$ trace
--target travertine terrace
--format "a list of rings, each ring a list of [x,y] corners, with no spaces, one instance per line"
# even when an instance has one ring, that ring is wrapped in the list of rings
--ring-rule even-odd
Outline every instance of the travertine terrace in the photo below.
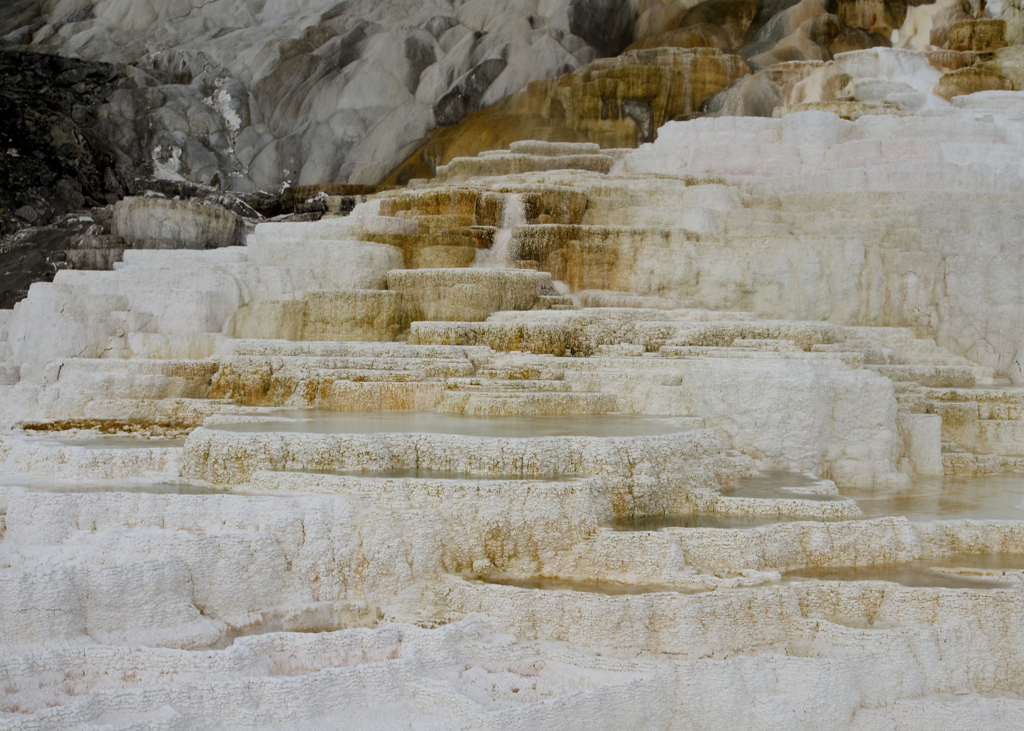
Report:
[[[807,94],[766,118],[713,117],[667,123],[636,152],[590,144],[523,141],[439,167],[437,178],[372,196],[346,217],[258,225],[246,245],[210,250],[128,250],[112,272],[59,272],[0,319],[0,729],[782,729],[867,731],[1024,728],[1024,353],[1024,92],[993,90],[944,98],[935,92],[946,74],[925,51],[869,49],[807,68]],[[822,96],[841,72],[860,96]],[[940,497],[955,487],[966,497],[959,508]]]

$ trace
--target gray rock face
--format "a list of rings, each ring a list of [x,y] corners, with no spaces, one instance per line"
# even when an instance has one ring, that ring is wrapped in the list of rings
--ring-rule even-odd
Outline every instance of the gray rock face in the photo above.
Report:
[[[6,35],[23,28],[23,34],[30,33],[31,25],[38,17],[40,13],[40,4],[35,0],[8,0],[0,6],[0,35]]]
[[[638,139],[645,143],[654,142],[655,123],[651,100],[624,99],[622,105],[622,112],[624,116],[632,119],[636,122],[638,130]]]
[[[483,95],[505,68],[507,64],[503,58],[493,58],[485,61],[475,67],[456,82],[434,107],[436,119],[440,127],[456,123],[466,114],[480,108]]]
[[[762,71],[744,78],[735,84],[707,98],[701,106],[701,111],[708,116],[748,116],[771,117],[775,108],[785,103],[782,88],[769,77],[766,72]]]
[[[629,3],[600,0],[594,8],[579,0],[520,0],[498,3],[488,0],[370,0],[285,2],[281,0],[103,0],[94,4],[83,0],[38,3],[13,0],[0,9],[0,31],[7,46],[112,63],[120,77],[116,91],[96,110],[98,134],[115,160],[136,177],[190,182],[241,194],[323,183],[375,184],[417,148],[435,126],[455,123],[466,113],[504,98],[530,81],[571,71],[600,53],[616,52],[627,44],[633,21]]]
[[[627,0],[572,0],[571,31],[596,49],[603,55],[618,55],[632,42],[636,15],[635,5]]]

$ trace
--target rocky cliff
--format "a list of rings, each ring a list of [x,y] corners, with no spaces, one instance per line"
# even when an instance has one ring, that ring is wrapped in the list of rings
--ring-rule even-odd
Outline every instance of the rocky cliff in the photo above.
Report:
[[[960,731],[1024,729],[1024,178],[1024,76],[1016,5],[892,0],[427,0],[37,0],[0,6],[3,52],[1,304],[0,332],[0,731],[379,729]]]
[[[373,192],[377,184],[402,185],[415,178],[430,178],[454,160],[530,139],[629,148],[655,140],[665,121],[703,116],[771,116],[778,109],[825,108],[852,119],[870,107],[901,114],[975,91],[1024,89],[1020,12],[1012,2],[984,6],[945,0],[930,4],[860,0],[517,0],[433,0],[425,4],[392,0],[213,0],[102,0],[16,1],[0,9],[0,84],[2,91],[0,186],[2,305],[11,306],[33,281],[49,279],[60,267],[109,266],[130,243],[111,227],[111,205],[126,195],[150,194],[222,205],[250,219],[295,210],[316,215],[329,209],[321,196]],[[931,51],[930,68],[875,80],[833,61],[837,53],[892,46]],[[350,210],[356,201],[350,197],[330,210]],[[227,239],[205,243],[211,247],[231,244]]]
[[[123,121],[151,133],[139,138],[134,162],[156,176],[183,178],[233,191],[280,190],[282,186],[333,182],[376,183],[436,126],[454,123],[467,113],[505,97],[532,80],[569,72],[603,54],[618,53],[626,44],[626,36],[605,39],[601,17],[584,2],[467,2],[388,2],[383,0],[280,2],[135,2],[106,0],[98,3],[78,2],[42,3],[7,12],[5,42],[22,47],[123,65],[130,79],[106,104],[104,116],[115,127]]]
[[[295,185],[379,183],[427,142],[430,131],[455,124],[480,109],[490,109],[488,124],[514,128],[522,103],[494,107],[536,80],[564,78],[528,93],[532,101],[558,93],[608,98],[590,88],[609,73],[608,66],[588,66],[596,59],[651,48],[712,48],[741,57],[750,71],[771,71],[727,98],[709,99],[704,112],[765,115],[784,100],[783,88],[802,79],[801,72],[781,68],[794,62],[828,63],[836,53],[879,46],[935,47],[987,52],[1017,40],[1017,10],[1012,3],[984,8],[942,0],[930,6],[899,0],[882,4],[858,0],[811,0],[768,2],[753,0],[520,0],[508,4],[479,0],[435,0],[425,3],[367,0],[285,2],[281,0],[148,0],[142,3],[126,0],[10,2],[0,17],[1,41],[8,47],[110,64],[102,89],[87,78],[64,85],[83,96],[74,103],[94,111],[92,139],[123,178],[148,177],[187,181],[237,193],[272,192]],[[696,67],[683,73],[711,95],[736,82],[737,71]],[[528,113],[561,128],[561,110],[533,101]],[[598,109],[600,120],[644,112]],[[3,70],[9,76],[20,66],[39,68],[28,58]],[[634,89],[651,83],[650,78],[632,72]],[[642,108],[648,104],[650,91],[632,99]],[[638,142],[651,138],[657,126],[639,135]],[[620,133],[617,145],[634,142]]]

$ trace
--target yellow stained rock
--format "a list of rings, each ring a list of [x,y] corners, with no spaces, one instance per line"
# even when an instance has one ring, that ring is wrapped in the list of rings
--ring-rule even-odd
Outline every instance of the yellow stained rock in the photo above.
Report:
[[[907,17],[907,3],[890,0],[838,0],[836,13],[845,24],[878,32],[886,37],[891,36],[893,30],[900,29]]]
[[[957,96],[983,91],[1000,90],[1013,90],[1013,85],[1008,79],[984,68],[965,68],[944,75],[935,88],[935,93],[947,99]]]
[[[532,308],[541,294],[546,294],[551,284],[551,275],[546,272],[512,269],[472,269],[462,268],[446,269],[437,268],[416,270],[394,270],[388,274],[388,289],[402,296],[403,321],[407,323],[424,320],[456,322],[469,322],[482,321],[495,312],[503,310],[527,310]]]
[[[433,178],[437,168],[459,157],[474,157],[482,151],[507,149],[513,142],[532,139],[553,142],[593,142],[607,148],[633,147],[655,140],[658,128],[667,121],[695,112],[705,98],[729,86],[750,71],[741,59],[711,48],[685,50],[676,47],[629,51],[616,58],[601,59],[576,72],[551,79],[530,82],[527,89],[485,109],[469,114],[456,125],[434,131],[430,141],[390,174],[385,183],[402,184],[413,178]]]
[[[951,50],[960,51],[990,51],[1007,46],[1005,38],[1006,24],[1004,20],[983,18],[985,19],[969,19],[960,21],[952,25],[949,30],[949,45]]]
[[[294,299],[258,300],[239,308],[234,318],[234,333],[236,337],[251,339],[280,339],[292,341],[343,341],[354,340],[376,342],[393,341],[398,332],[399,318],[399,296],[394,293],[381,290],[337,290],[312,292]]]

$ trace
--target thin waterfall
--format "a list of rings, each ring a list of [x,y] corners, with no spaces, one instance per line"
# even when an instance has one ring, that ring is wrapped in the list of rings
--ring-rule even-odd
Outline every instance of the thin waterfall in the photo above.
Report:
[[[518,226],[527,225],[522,198],[519,194],[504,194],[502,217],[494,238],[491,248],[486,250],[478,250],[472,267],[481,268],[512,268],[511,247],[513,229]]]

